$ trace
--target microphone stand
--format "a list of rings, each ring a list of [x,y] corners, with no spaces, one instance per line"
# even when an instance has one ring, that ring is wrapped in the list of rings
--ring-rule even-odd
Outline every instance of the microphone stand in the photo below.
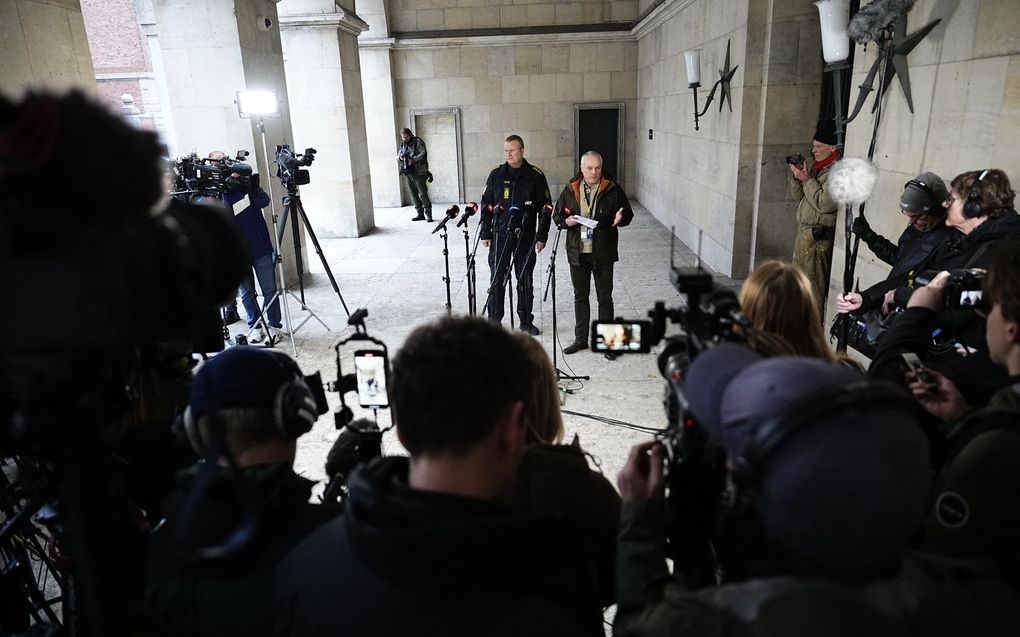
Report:
[[[560,349],[557,325],[556,274],[556,258],[563,227],[557,223],[557,231],[550,256],[549,265],[547,269],[547,282],[543,297],[543,303],[548,299],[550,288],[552,289],[552,329],[553,333],[552,352],[553,364],[558,381],[567,380],[589,380],[591,376],[583,375],[575,375],[567,374],[558,368],[558,362],[557,353]]]
[[[440,235],[443,241],[443,251],[445,270],[445,275],[442,280],[444,281],[446,292],[446,308],[448,315],[452,315],[451,283],[449,263],[448,236],[448,231],[446,227],[448,221],[454,218],[459,210],[458,206],[452,206],[446,213],[444,220],[433,230],[431,234],[441,231]]]
[[[476,235],[473,250],[470,246],[469,231],[467,224],[464,224],[463,233],[465,243],[466,259],[466,270],[468,293],[469,316],[475,316],[477,312],[476,302],[477,294],[476,265],[476,253],[480,240],[480,226],[483,220],[479,219],[478,225],[476,228]]]

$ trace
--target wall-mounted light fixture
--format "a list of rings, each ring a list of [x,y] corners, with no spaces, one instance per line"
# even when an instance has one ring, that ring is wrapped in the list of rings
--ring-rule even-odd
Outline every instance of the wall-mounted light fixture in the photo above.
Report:
[[[698,105],[697,89],[701,86],[700,81],[700,57],[701,49],[691,49],[684,52],[689,87],[693,90],[694,104],[695,129],[699,131],[699,120],[707,111],[714,98],[716,90],[720,88],[720,98],[719,111],[721,112],[723,104],[727,104],[732,113],[732,105],[730,97],[730,82],[739,66],[730,69],[730,43],[728,39],[724,68],[719,71],[719,78],[713,86],[705,103],[704,109],[699,112]]]

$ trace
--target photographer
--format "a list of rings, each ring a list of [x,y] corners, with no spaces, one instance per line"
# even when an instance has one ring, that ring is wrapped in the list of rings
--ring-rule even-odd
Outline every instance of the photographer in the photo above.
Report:
[[[942,422],[947,434],[945,449],[947,457],[938,475],[932,509],[926,522],[922,548],[952,557],[981,558],[997,565],[1016,587],[1020,588],[1020,508],[1015,503],[1014,490],[1020,479],[1016,458],[1020,456],[1020,295],[1020,242],[1012,241],[997,249],[982,285],[982,298],[986,305],[985,338],[991,362],[1008,370],[1009,378],[985,406],[974,410],[952,380],[937,371],[926,369],[921,374],[907,373],[911,389],[921,405]],[[911,296],[909,312],[930,316],[943,307],[950,276],[945,271]]]
[[[428,167],[427,150],[425,142],[420,138],[413,135],[409,128],[403,128],[400,133],[402,142],[399,147],[397,159],[401,175],[405,176],[417,214],[411,221],[425,220],[432,222],[432,205],[428,192],[427,182],[431,181],[431,174]]]
[[[282,352],[239,345],[210,358],[196,374],[183,426],[193,447],[205,460],[181,474],[179,490],[168,499],[167,521],[153,536],[146,577],[146,606],[170,636],[269,635],[272,574],[278,562],[305,535],[339,513],[336,507],[309,503],[313,482],[297,475],[293,468],[297,438],[311,428],[318,415],[314,396],[296,363]],[[215,557],[207,546],[226,543]]]
[[[232,163],[223,151],[211,151],[208,158],[213,165],[239,168],[237,172],[232,172],[231,177],[219,200],[233,215],[234,221],[245,240],[252,264],[239,289],[251,336],[248,340],[253,343],[261,342],[269,331],[275,340],[288,335],[283,329],[279,299],[275,298],[277,293],[275,252],[262,210],[271,203],[267,193],[260,188],[258,179],[246,164]],[[255,284],[256,277],[264,299],[261,322]],[[240,179],[242,170],[251,176],[247,187]],[[269,306],[264,305],[272,300]]]
[[[859,293],[853,291],[837,298],[838,312],[880,310],[887,315],[891,307],[904,307],[912,289],[906,286],[911,274],[922,270],[942,267],[935,258],[936,251],[953,231],[946,225],[946,210],[944,206],[950,195],[943,180],[935,173],[925,172],[906,183],[900,198],[900,211],[908,218],[908,225],[895,244],[873,231],[864,216],[857,216],[853,222],[852,229],[878,258],[893,267],[886,278]]]
[[[737,635],[760,634],[834,635],[941,635],[949,627],[967,626],[969,634],[1008,635],[1020,615],[1020,602],[1004,587],[965,564],[954,564],[950,572],[939,559],[903,559],[922,516],[929,483],[929,455],[926,436],[912,412],[909,397],[875,384],[860,384],[855,373],[835,363],[783,356],[764,359],[742,346],[722,344],[699,355],[689,372],[685,386],[693,414],[709,438],[726,449],[729,503],[715,545],[730,563],[742,563],[749,578],[691,592],[666,571],[663,447],[658,442],[636,445],[619,477],[623,506],[618,564],[618,607],[614,635]],[[704,486],[670,484],[670,490]],[[687,511],[671,511],[672,518],[683,519]]]
[[[809,166],[801,155],[787,158],[790,174],[789,193],[798,203],[797,211],[798,231],[794,247],[793,262],[804,271],[810,281],[820,317],[824,317],[825,300],[828,292],[834,235],[837,213],[837,205],[830,197],[825,187],[832,165],[841,158],[841,151],[837,146],[837,137],[834,124],[830,118],[819,122],[814,138],[811,152],[813,159]],[[794,163],[799,158],[801,163]]]

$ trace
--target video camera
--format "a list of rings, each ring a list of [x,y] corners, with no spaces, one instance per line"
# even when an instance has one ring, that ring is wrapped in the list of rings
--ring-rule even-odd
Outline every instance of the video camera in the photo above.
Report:
[[[197,196],[220,197],[223,193],[258,187],[258,175],[253,173],[252,166],[244,161],[250,153],[242,149],[237,152],[235,159],[228,158],[221,161],[207,158],[199,158],[196,152],[170,161],[170,168],[174,183],[171,194],[186,203]]]
[[[719,508],[726,485],[725,455],[722,449],[709,441],[690,412],[683,384],[691,364],[701,352],[722,342],[755,343],[756,335],[752,324],[741,310],[735,292],[717,285],[710,273],[699,267],[681,268],[670,263],[670,280],[677,292],[685,296],[686,303],[679,308],[666,308],[664,302],[657,302],[648,314],[650,320],[620,320],[613,322],[592,322],[592,350],[613,357],[625,353],[644,353],[661,344],[657,360],[659,370],[666,382],[663,403],[668,425],[658,436],[664,446],[668,506],[672,511],[668,533],[672,557],[680,564],[695,565],[687,569],[687,583],[692,587],[703,586],[715,577],[711,546]],[[667,320],[681,327],[679,334],[665,336]]]
[[[989,309],[987,300],[983,296],[982,284],[986,274],[984,270],[974,268],[972,269],[956,269],[950,271],[950,276],[945,288],[944,301],[946,309],[964,309],[985,310]],[[926,286],[940,272],[936,270],[928,270],[917,274],[914,279],[915,287]]]
[[[301,168],[311,165],[315,159],[316,149],[312,148],[306,148],[303,154],[296,154],[288,144],[277,144],[276,149],[275,160],[277,167],[277,176],[288,190],[293,190],[298,186],[310,183],[310,172]]]

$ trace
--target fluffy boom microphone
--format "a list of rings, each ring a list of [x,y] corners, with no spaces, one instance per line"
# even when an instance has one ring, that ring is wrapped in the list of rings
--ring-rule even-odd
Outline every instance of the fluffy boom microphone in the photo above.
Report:
[[[855,206],[865,202],[870,198],[877,179],[877,170],[871,162],[865,159],[856,157],[849,157],[836,162],[833,166],[826,184],[826,188],[834,201],[841,205]]]
[[[847,34],[850,38],[861,44],[877,40],[881,30],[907,14],[915,4],[916,0],[875,0],[858,11],[848,23]]]

